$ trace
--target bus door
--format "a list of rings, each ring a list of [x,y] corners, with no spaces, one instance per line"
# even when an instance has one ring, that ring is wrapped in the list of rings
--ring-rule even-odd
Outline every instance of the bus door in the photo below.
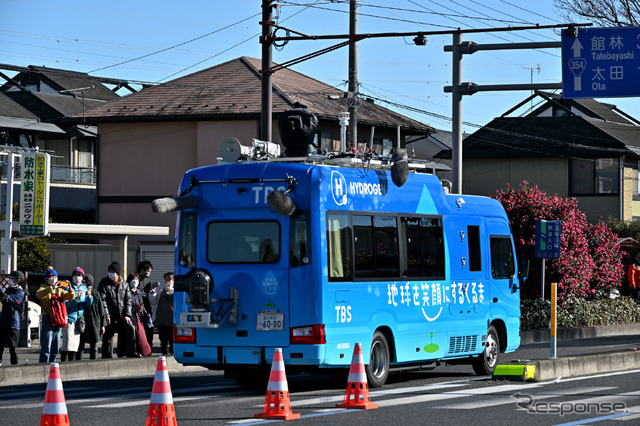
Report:
[[[512,314],[509,309],[515,307],[519,309],[519,294],[517,291],[517,279],[515,276],[515,257],[508,223],[504,220],[496,219],[487,219],[487,229],[489,237],[490,263],[490,267],[492,286],[492,307],[497,305],[502,311],[507,311],[504,315],[508,317]]]
[[[480,337],[487,332],[487,325],[485,319],[487,315],[490,295],[485,260],[488,255],[483,248],[482,240],[485,236],[481,217],[469,216],[455,216],[448,218],[445,225],[450,256],[450,279],[447,290],[450,316],[454,320],[449,333],[450,341],[449,354],[455,354],[469,352],[473,352],[480,347]]]
[[[271,211],[253,211],[249,213],[233,212],[216,214],[216,220],[207,224],[206,259],[214,280],[212,299],[212,313],[215,319],[217,313],[224,313],[223,303],[216,304],[217,299],[222,300],[237,293],[237,310],[233,318],[222,318],[219,328],[206,329],[207,339],[198,339],[198,344],[223,347],[221,363],[258,364],[265,355],[261,347],[285,347],[289,345],[289,293],[288,218]]]

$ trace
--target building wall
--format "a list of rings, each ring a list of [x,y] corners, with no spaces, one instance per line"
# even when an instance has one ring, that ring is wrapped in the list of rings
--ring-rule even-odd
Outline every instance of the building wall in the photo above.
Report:
[[[506,158],[486,158],[482,159],[463,159],[463,193],[478,195],[493,195],[498,189],[506,190],[508,185],[518,188],[523,181],[527,181],[530,186],[538,186],[541,190],[551,194],[556,193],[563,197],[568,196],[568,163],[566,159],[558,158],[516,158],[512,159]]]
[[[530,187],[536,186],[548,194],[557,194],[564,198],[569,196],[569,164],[567,159],[559,158],[487,158],[483,159],[465,159],[463,163],[463,193],[478,195],[493,195],[499,189],[506,190],[508,182],[513,187],[518,188],[522,181],[527,181]],[[620,196],[603,195],[605,196],[587,196],[577,197],[579,210],[586,214],[589,221],[593,222],[598,221],[601,217],[606,220],[610,216],[620,218]],[[633,170],[625,168],[623,174],[623,199],[627,200],[624,211],[625,219],[630,219],[635,214],[640,217],[640,201],[638,206],[632,205],[631,199],[633,188]]]
[[[621,193],[623,198],[622,209],[622,220],[632,220],[634,215],[633,213],[635,201],[633,201],[635,188],[638,183],[633,181],[636,180],[637,172],[636,168],[632,167],[628,167],[627,163],[625,160],[622,174],[623,175]],[[637,160],[635,162],[637,165]]]
[[[238,120],[231,121],[132,123],[99,124],[98,167],[98,223],[156,226],[169,226],[171,239],[174,235],[177,213],[156,214],[151,211],[150,203],[154,198],[176,195],[180,181],[187,170],[217,163],[222,141],[229,137],[235,137],[244,145],[250,146],[252,138],[259,138],[259,120]],[[277,123],[274,122],[274,140],[277,136]],[[136,197],[142,199],[138,203]]]
[[[601,219],[606,221],[609,217],[620,218],[620,213],[619,196],[589,196],[587,197],[576,197],[578,200],[578,207],[581,212],[587,214],[587,219],[591,222],[597,222]]]

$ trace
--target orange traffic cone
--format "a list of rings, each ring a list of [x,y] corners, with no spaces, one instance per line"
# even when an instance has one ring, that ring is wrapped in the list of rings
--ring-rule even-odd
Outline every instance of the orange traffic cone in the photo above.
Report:
[[[336,404],[337,407],[345,408],[368,409],[374,409],[379,407],[376,403],[371,403],[370,398],[362,351],[361,344],[356,342],[352,359],[344,400],[343,404]]]
[[[64,395],[60,372],[58,363],[51,363],[48,381],[46,389],[45,398],[40,424],[42,426],[70,426]]]
[[[281,348],[276,348],[274,355],[265,401],[262,412],[254,415],[255,418],[268,419],[291,420],[300,418],[300,414],[292,412],[289,395],[287,382],[284,365],[283,357]]]
[[[157,368],[153,385],[149,408],[146,422],[146,426],[160,425],[167,426],[176,426],[177,424],[168,373],[166,358],[165,356],[158,356]]]

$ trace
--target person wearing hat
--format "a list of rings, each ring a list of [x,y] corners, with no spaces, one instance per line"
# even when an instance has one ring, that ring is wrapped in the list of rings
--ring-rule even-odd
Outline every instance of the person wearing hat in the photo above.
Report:
[[[65,302],[68,316],[68,325],[62,329],[61,361],[73,361],[75,358],[75,353],[78,349],[80,341],[80,336],[84,330],[86,324],[84,316],[85,309],[91,306],[93,302],[93,298],[83,283],[85,274],[81,267],[76,267],[73,271],[70,286],[75,293],[75,298]]]
[[[18,359],[16,351],[20,330],[20,317],[24,309],[25,295],[21,285],[25,280],[24,274],[19,271],[14,271],[6,277],[6,281],[0,285],[0,300],[2,300],[2,310],[0,314],[0,367],[5,346],[9,347],[10,357],[10,363],[14,365],[18,364]]]
[[[58,272],[50,266],[45,273],[45,281],[39,288],[36,293],[36,297],[41,300],[41,313],[42,317],[40,335],[40,352],[39,363],[51,363],[55,362],[59,352],[61,328],[52,326],[48,318],[52,315],[52,296],[56,295],[63,301],[71,300],[75,298],[75,292],[71,286],[61,285],[58,280]]]
[[[121,270],[120,263],[113,261],[108,268],[108,276],[103,278],[98,285],[98,290],[107,308],[107,326],[102,337],[102,358],[112,358],[113,350],[113,338],[116,332],[118,333],[118,342],[117,353],[119,357],[125,356],[134,357],[140,356],[135,351],[134,327],[132,320],[132,305],[129,285],[120,277]]]

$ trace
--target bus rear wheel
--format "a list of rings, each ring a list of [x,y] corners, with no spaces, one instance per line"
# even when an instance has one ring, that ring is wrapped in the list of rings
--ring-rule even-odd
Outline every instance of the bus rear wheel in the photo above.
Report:
[[[486,344],[483,351],[473,363],[474,372],[479,375],[492,375],[498,361],[498,356],[500,352],[500,346],[498,334],[494,326],[492,325],[488,327]]]
[[[383,386],[387,379],[389,374],[390,364],[390,354],[387,340],[384,334],[380,331],[376,331],[373,336],[372,341],[369,364],[367,365],[366,370],[369,386],[375,388]]]

